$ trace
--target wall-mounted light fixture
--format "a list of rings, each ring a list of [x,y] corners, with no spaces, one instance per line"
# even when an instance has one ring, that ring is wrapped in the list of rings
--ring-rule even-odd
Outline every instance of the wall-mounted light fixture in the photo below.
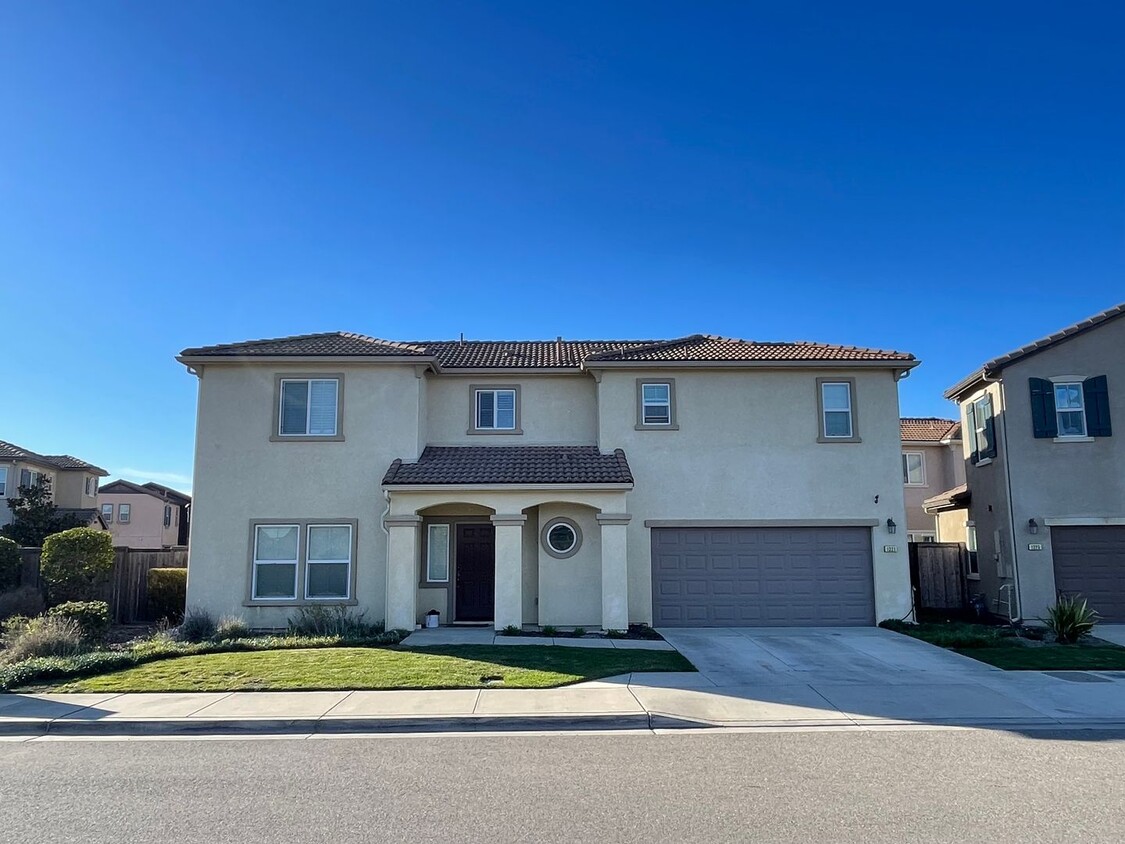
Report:
[[[896,533],[897,527],[896,523],[890,518],[888,518],[886,524],[887,531],[890,535]]]
[[[1033,535],[1037,534],[1039,531],[1039,526],[1034,518],[1030,518],[1028,521],[1028,532]]]

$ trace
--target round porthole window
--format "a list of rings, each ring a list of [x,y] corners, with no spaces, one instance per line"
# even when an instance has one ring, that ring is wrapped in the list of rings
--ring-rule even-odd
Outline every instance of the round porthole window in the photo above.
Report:
[[[545,548],[551,556],[562,559],[572,556],[579,548],[581,544],[581,532],[576,523],[569,519],[563,518],[558,518],[550,521],[544,528],[542,534],[542,541]]]

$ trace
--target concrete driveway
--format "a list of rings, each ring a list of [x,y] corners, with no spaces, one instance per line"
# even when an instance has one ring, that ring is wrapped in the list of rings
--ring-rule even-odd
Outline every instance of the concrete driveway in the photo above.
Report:
[[[659,629],[664,638],[693,663],[710,684],[720,686],[805,684],[813,681],[874,684],[917,682],[920,675],[939,675],[948,679],[995,673],[999,670],[977,661],[894,632],[873,628],[697,628]]]

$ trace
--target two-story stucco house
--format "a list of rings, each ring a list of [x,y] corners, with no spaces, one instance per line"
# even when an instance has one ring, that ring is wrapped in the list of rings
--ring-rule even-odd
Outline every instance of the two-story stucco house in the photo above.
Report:
[[[962,447],[961,425],[958,421],[931,417],[905,417],[900,420],[902,455],[902,466],[908,538],[910,542],[965,542],[965,527],[955,528],[925,510],[924,502],[938,493],[964,483],[965,479],[965,464]]]
[[[19,486],[29,487],[37,485],[43,477],[50,481],[53,501],[60,513],[68,514],[96,527],[104,527],[99,518],[96,507],[99,479],[108,475],[105,470],[69,455],[43,455],[8,442],[0,441],[0,527],[9,524],[13,517],[6,501],[11,498],[19,498]]]
[[[945,393],[962,408],[967,466],[967,490],[952,490],[936,507],[966,508],[979,551],[968,575],[992,610],[1030,621],[1043,618],[1060,593],[1083,595],[1105,620],[1125,621],[1125,437],[1113,434],[1111,417],[1125,418],[1125,308],[1125,303],[989,362]]]
[[[98,505],[101,516],[112,533],[115,545],[139,549],[158,549],[187,544],[191,497],[172,489],[155,483],[138,484],[121,479],[105,484],[98,493]]]
[[[390,627],[411,628],[431,609],[450,622],[624,629],[630,622],[670,626],[777,625],[867,625],[911,612],[906,536],[887,524],[904,525],[897,382],[918,363],[910,354],[810,343],[763,343],[699,335],[664,341],[488,341],[390,342],[343,332],[186,349],[178,358],[200,379],[188,604],[239,615],[256,627],[281,627],[300,605],[320,602],[358,606]]]

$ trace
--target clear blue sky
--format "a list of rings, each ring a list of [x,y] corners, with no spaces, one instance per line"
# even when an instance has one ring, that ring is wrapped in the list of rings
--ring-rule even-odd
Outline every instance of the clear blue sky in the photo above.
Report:
[[[852,3],[92,2],[1,2],[0,7],[0,310],[4,327],[0,437],[40,451],[72,453],[128,477],[187,484],[193,451],[195,382],[172,358],[184,346],[340,328],[389,338],[643,337],[710,332],[756,339],[810,339],[908,350],[924,362],[902,385],[904,414],[951,414],[941,391],[983,361],[1125,299],[1125,5],[1118,3]]]

